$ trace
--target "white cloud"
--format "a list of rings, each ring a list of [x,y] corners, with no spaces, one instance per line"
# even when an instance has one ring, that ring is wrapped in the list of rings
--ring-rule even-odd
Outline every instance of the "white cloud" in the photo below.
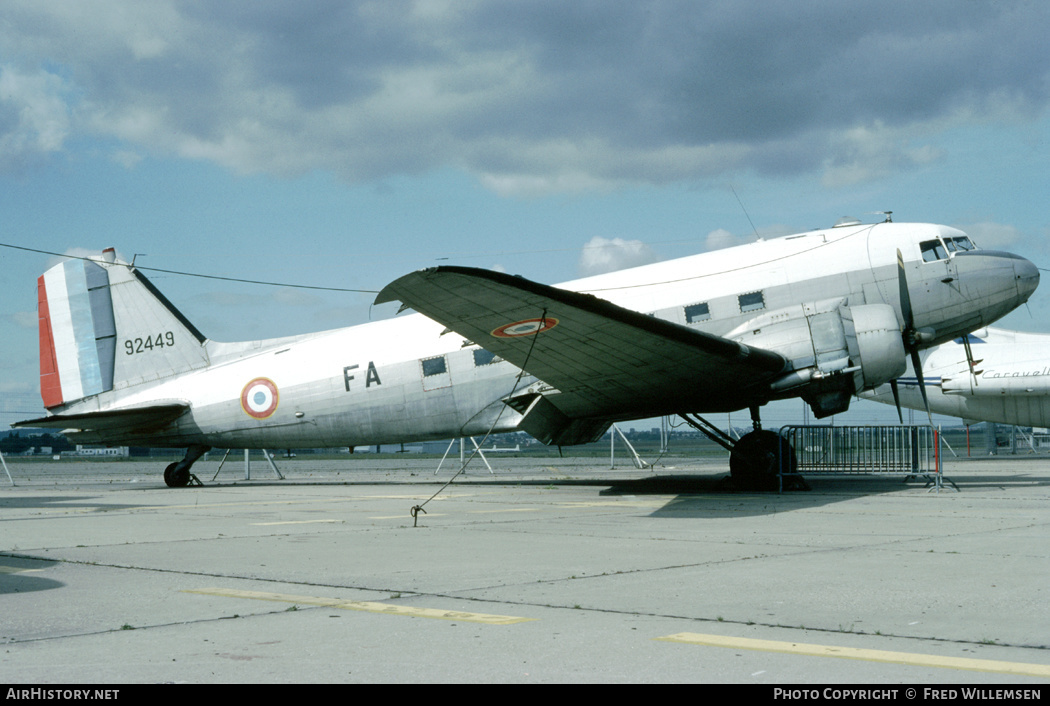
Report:
[[[607,239],[596,235],[584,247],[580,257],[579,268],[581,276],[587,276],[605,273],[652,263],[658,259],[652,249],[640,240],[626,240],[619,238]]]
[[[708,233],[704,240],[705,249],[711,251],[751,243],[761,239],[770,239],[792,234],[797,231],[791,227],[783,224],[771,224],[754,231],[741,234],[736,234],[724,229],[717,229]]]
[[[915,129],[892,129],[877,121],[871,125],[853,127],[831,137],[824,166],[823,185],[830,187],[842,187],[885,177],[901,169],[928,164],[944,156],[942,151],[928,145],[913,146],[911,135]]]
[[[744,239],[724,229],[717,229],[707,234],[704,242],[706,251],[717,250],[746,243]]]
[[[10,65],[0,65],[0,169],[15,170],[28,166],[61,149],[70,133],[70,120],[64,97],[67,89],[62,79],[43,70],[26,72]]]
[[[71,258],[75,258],[84,259],[93,257],[98,258],[101,254],[101,249],[96,250],[80,247],[69,248],[60,256],[50,256],[44,269],[46,270]],[[118,258],[122,259],[119,254],[118,252]]]
[[[489,188],[503,195],[567,193],[752,172],[775,175],[822,174],[828,185],[847,185],[880,179],[938,158],[929,138],[950,124],[1032,119],[1050,103],[1050,60],[1041,30],[1050,18],[1047,3],[976,3],[961,14],[951,2],[916,9],[904,0],[796,5],[768,0],[741,11],[738,3],[522,3],[428,0],[411,3],[143,2],[108,0],[90,3],[8,0],[0,28],[0,56],[18,57],[21,69],[6,67],[0,77],[0,138],[7,164],[64,148],[74,134],[117,141],[118,160],[132,153],[212,161],[237,172],[294,175],[325,169],[355,182],[451,167],[471,173]]]
[[[140,153],[129,150],[120,150],[112,154],[113,161],[121,165],[125,168],[130,170],[137,166],[144,158]]]
[[[10,314],[10,320],[17,326],[24,329],[36,330],[38,326],[39,318],[38,313],[33,311],[23,311]]]
[[[1022,240],[1022,233],[1014,226],[990,222],[981,222],[956,226],[971,236],[976,244],[983,249],[1004,249]]]

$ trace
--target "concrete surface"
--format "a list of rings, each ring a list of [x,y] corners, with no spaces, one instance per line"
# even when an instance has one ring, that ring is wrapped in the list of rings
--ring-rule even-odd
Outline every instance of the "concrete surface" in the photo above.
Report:
[[[5,684],[88,684],[264,682],[678,682],[793,684],[1046,684],[1050,676],[1050,462],[1045,458],[948,459],[944,470],[961,488],[936,492],[894,477],[810,477],[811,491],[777,494],[728,492],[721,483],[727,463],[664,457],[655,471],[608,467],[608,459],[572,460],[493,458],[494,475],[476,462],[448,488],[441,487],[459,464],[414,458],[383,461],[360,456],[340,461],[280,458],[281,482],[257,459],[246,482],[242,461],[229,461],[213,484],[217,457],[194,467],[206,487],[168,490],[160,477],[165,462],[8,462],[16,486],[0,475],[0,678]],[[409,511],[426,501],[416,527]]]

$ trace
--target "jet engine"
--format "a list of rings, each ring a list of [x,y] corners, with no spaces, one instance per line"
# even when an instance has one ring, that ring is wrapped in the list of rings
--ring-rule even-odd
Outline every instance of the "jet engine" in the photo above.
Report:
[[[785,356],[791,363],[791,371],[770,385],[770,399],[800,395],[810,406],[817,417],[821,418],[846,411],[853,395],[896,379],[905,371],[907,357],[896,313],[891,306],[884,304],[847,305],[846,299],[832,299],[770,312],[750,320],[725,336],[744,344],[777,352]]]

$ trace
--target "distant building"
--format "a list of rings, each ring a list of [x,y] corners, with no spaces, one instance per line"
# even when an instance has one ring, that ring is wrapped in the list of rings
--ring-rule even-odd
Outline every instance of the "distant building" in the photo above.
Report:
[[[100,446],[95,446],[77,445],[73,455],[82,456],[92,456],[109,457],[126,458],[130,456],[129,447],[125,446],[108,447]]]

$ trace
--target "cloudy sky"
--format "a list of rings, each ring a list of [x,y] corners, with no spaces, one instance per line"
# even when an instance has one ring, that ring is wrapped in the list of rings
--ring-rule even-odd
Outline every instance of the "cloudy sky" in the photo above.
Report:
[[[769,236],[828,226],[844,214],[877,221],[872,212],[892,210],[896,221],[931,221],[964,228],[983,246],[1013,249],[1050,268],[1047,164],[1050,133],[1050,5],[1041,0],[695,1],[436,0],[363,2],[7,0],[0,6],[0,391],[0,425],[39,413],[35,279],[56,258],[7,247],[12,245],[60,253],[116,249],[144,267],[333,289],[376,290],[403,273],[441,262],[496,268],[550,283],[630,265],[661,260]],[[206,336],[221,340],[269,337],[365,322],[392,312],[372,308],[370,294],[236,283],[146,271]],[[1037,292],[1030,305],[1003,322],[1015,328],[1050,332],[1050,296]]]

